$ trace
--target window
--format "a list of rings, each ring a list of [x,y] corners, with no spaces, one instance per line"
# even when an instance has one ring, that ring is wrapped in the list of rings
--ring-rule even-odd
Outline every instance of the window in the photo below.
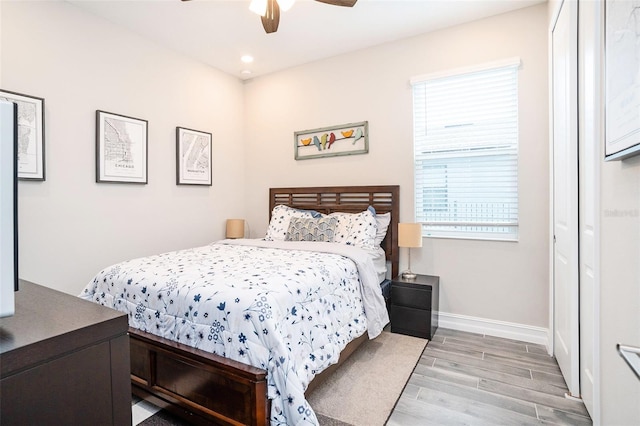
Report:
[[[512,240],[518,239],[518,108],[517,75],[519,58],[458,72],[412,78],[414,117],[414,162],[416,221],[422,223],[424,236]]]

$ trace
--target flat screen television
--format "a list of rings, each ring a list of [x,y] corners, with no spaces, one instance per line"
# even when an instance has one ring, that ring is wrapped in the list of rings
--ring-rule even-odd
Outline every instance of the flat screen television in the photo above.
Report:
[[[0,100],[0,317],[12,316],[15,311],[15,296],[14,292],[18,290],[18,259],[17,216],[17,152],[18,118],[17,105],[12,102]]]

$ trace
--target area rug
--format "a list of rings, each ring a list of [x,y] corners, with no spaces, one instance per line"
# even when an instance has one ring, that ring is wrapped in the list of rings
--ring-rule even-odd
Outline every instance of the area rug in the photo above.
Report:
[[[307,399],[316,413],[320,426],[369,426],[384,425],[402,392],[426,345],[428,340],[384,331],[375,339],[366,341],[323,383],[310,394]],[[136,424],[140,426],[184,426],[188,423],[163,410]]]
[[[321,426],[345,426],[352,425],[381,426],[385,424],[403,390],[427,343],[428,340],[384,331],[376,339],[367,341],[321,385],[307,398],[317,415]]]

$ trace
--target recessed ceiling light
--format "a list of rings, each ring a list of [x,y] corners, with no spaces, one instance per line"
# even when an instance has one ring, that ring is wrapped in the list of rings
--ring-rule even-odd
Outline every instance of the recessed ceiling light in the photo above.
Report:
[[[255,60],[254,59],[251,55],[244,55],[241,57],[241,61],[244,63],[251,63]]]

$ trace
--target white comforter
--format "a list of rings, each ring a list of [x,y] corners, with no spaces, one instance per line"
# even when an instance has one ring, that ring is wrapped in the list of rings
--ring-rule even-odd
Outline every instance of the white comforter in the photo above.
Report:
[[[370,339],[377,336],[389,319],[371,259],[366,252],[356,247],[333,243],[305,242],[273,242],[258,240],[225,240],[206,246],[126,261],[103,270],[84,289],[80,297],[129,313],[129,324],[135,328],[258,367],[268,370],[268,394],[272,401],[271,424],[317,424],[316,416],[304,397],[304,391],[314,376],[338,360],[340,351],[352,340],[368,330]]]

